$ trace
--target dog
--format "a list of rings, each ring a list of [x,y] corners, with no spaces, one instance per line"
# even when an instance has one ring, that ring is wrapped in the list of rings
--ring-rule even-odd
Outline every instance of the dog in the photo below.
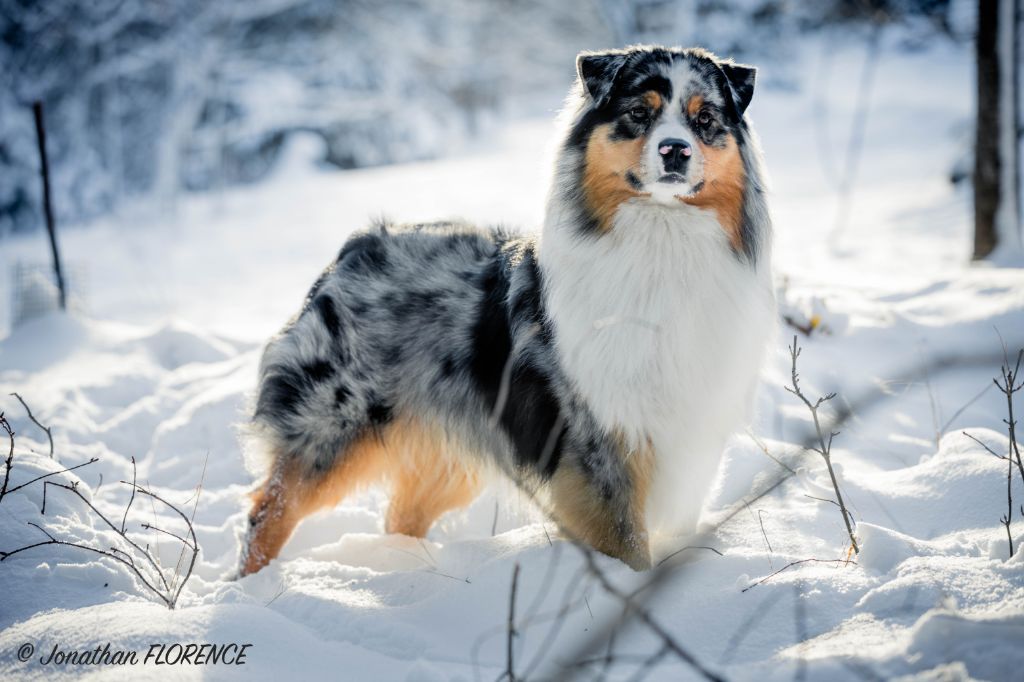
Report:
[[[455,222],[403,225],[380,222],[351,237],[309,291],[302,309],[264,349],[251,425],[256,446],[269,457],[268,477],[255,494],[240,559],[240,576],[256,572],[276,556],[298,522],[313,511],[335,505],[360,486],[385,482],[391,489],[385,531],[423,537],[440,514],[472,502],[489,471],[501,471],[536,499],[567,535],[642,571],[652,565],[650,528],[693,532],[729,435],[746,419],[776,314],[769,259],[771,233],[759,146],[745,113],[754,91],[755,70],[700,49],[641,47],[578,55],[576,83],[566,102],[566,133],[558,151],[542,232],[537,238]]]

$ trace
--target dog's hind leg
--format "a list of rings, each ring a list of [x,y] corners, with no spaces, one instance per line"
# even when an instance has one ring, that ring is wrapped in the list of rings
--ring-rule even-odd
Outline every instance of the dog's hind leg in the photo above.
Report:
[[[386,531],[417,537],[424,537],[437,518],[446,511],[468,505],[477,495],[480,489],[480,478],[477,471],[453,456],[452,444],[447,441],[438,427],[414,421],[407,421],[393,428],[387,445],[392,458],[387,473],[392,486],[392,496],[386,520]]]
[[[381,438],[375,434],[362,437],[337,455],[329,469],[322,471],[306,466],[298,456],[282,455],[277,458],[267,479],[253,497],[253,504],[249,516],[249,526],[241,553],[239,575],[244,576],[258,571],[276,557],[298,523],[306,516],[320,509],[336,505],[359,486],[372,483],[379,478],[384,470],[386,455]]]

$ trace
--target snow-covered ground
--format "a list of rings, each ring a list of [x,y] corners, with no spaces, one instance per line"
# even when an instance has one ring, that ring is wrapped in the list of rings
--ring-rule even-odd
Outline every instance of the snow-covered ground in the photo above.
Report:
[[[66,259],[86,286],[81,315],[43,317],[8,330],[0,343],[0,402],[19,438],[10,485],[96,457],[97,463],[50,480],[70,482],[113,520],[121,521],[135,456],[139,482],[192,513],[201,550],[194,574],[173,612],[145,593],[126,567],[72,547],[43,546],[0,562],[0,674],[6,679],[89,673],[134,678],[146,673],[188,678],[237,676],[395,680],[495,679],[505,671],[510,579],[518,563],[516,674],[562,679],[571,649],[619,614],[621,604],[588,574],[583,557],[510,486],[496,481],[469,509],[445,516],[424,542],[382,534],[385,494],[372,490],[303,522],[278,561],[239,582],[224,579],[235,566],[251,483],[236,435],[255,376],[260,344],[294,312],[312,280],[349,233],[375,215],[414,220],[456,216],[535,229],[542,214],[552,124],[537,120],[517,123],[481,144],[479,153],[442,161],[342,173],[317,172],[308,161],[316,151],[296,143],[289,163],[264,185],[184,199],[172,215],[126,214],[62,235]],[[705,511],[710,524],[741,510],[704,539],[719,552],[686,549],[648,607],[653,617],[707,667],[728,679],[965,679],[1020,680],[1024,661],[1024,550],[1007,559],[1006,465],[961,432],[966,430],[998,453],[1006,453],[1005,401],[992,384],[1001,356],[1000,336],[1012,351],[1024,345],[1024,271],[969,265],[970,199],[946,180],[970,117],[971,63],[967,49],[942,43],[912,55],[884,45],[857,175],[838,237],[836,186],[843,159],[863,52],[855,43],[827,40],[804,47],[808,78],[798,90],[761,88],[750,111],[766,150],[776,225],[775,261],[783,310],[802,319],[817,313],[829,331],[801,339],[802,388],[813,396],[837,390],[836,404],[854,408],[835,440],[834,459],[863,549],[853,564],[804,562],[743,591],[793,560],[847,558],[848,540],[835,506],[827,473],[818,457],[799,453],[810,424],[807,411],[787,392],[789,327],[784,326],[763,376],[759,421],[731,445]],[[60,538],[106,548],[115,538],[74,494],[52,487],[34,483],[0,501],[0,552],[46,539],[30,520]],[[249,643],[245,666],[41,666],[53,646],[84,651],[110,642],[110,649],[146,652],[152,643]],[[140,525],[181,529],[160,505],[136,498],[127,526],[170,567],[180,559],[178,543]],[[661,643],[636,622],[617,637],[612,678],[628,678]],[[5,274],[19,261],[45,260],[44,241],[34,238],[0,242]],[[19,392],[54,434],[56,461],[48,459],[46,439],[7,393]],[[610,580],[629,591],[645,578],[602,556],[598,563]],[[798,469],[784,485],[744,507],[741,503],[784,472],[759,446]],[[668,654],[649,671],[651,679],[689,679],[693,671]],[[1015,549],[1024,544],[1024,524],[1018,509],[1012,525]],[[0,324],[11,324],[10,291],[3,291]],[[1024,500],[1024,484],[1013,479],[1014,507]],[[598,665],[574,670],[581,679],[596,677]],[[26,642],[37,650],[28,663],[18,659]]]

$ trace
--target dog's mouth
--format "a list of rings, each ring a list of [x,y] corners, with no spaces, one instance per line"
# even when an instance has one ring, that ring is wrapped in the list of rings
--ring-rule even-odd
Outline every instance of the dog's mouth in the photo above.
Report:
[[[657,182],[667,184],[682,184],[686,182],[686,180],[684,176],[678,173],[667,173],[658,178]]]
[[[689,192],[678,194],[676,196],[681,199],[689,199],[693,198],[701,192],[705,184],[703,179],[692,186]]]

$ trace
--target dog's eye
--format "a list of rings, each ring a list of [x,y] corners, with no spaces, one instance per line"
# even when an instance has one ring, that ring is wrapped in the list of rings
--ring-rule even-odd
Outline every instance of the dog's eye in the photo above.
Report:
[[[638,123],[646,123],[650,116],[649,112],[646,108],[640,107],[635,107],[628,112],[631,119]]]
[[[712,121],[712,117],[710,113],[706,110],[702,110],[698,115],[697,120],[698,124],[702,127],[706,127],[710,125]]]

